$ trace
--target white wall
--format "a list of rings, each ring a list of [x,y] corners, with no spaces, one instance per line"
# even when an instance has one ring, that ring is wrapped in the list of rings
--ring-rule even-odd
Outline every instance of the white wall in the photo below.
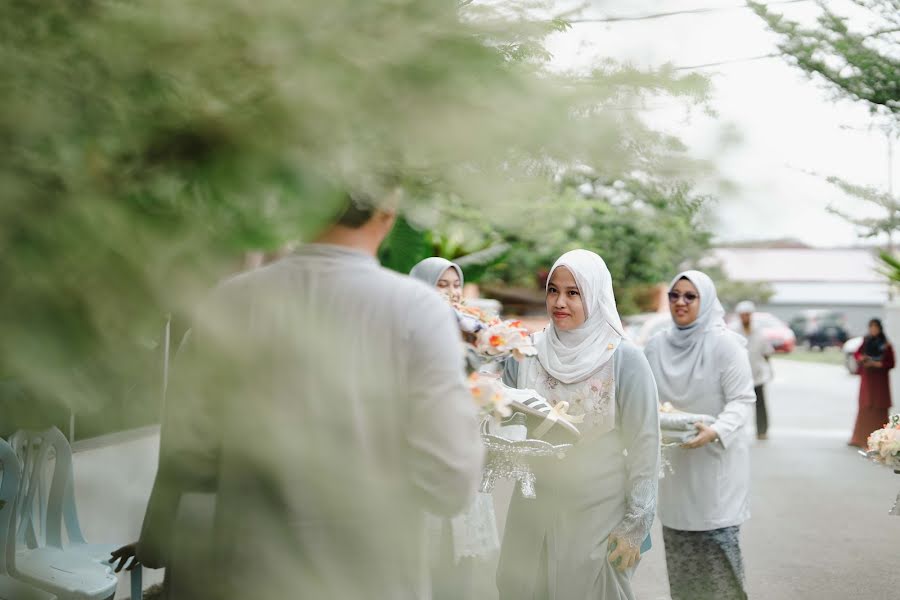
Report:
[[[900,361],[900,301],[895,301],[885,305],[884,310],[885,317],[883,323],[886,336],[894,348],[895,356]],[[891,393],[894,406],[891,412],[900,412],[897,405],[900,404],[900,366],[891,371],[890,379],[891,385]]]

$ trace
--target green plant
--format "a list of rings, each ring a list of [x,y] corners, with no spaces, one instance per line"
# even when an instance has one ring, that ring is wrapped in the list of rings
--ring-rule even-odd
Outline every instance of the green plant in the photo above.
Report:
[[[780,38],[779,48],[799,68],[826,81],[831,88],[842,94],[869,104],[873,111],[889,114],[896,118],[900,115],[900,63],[895,52],[896,47],[900,40],[900,3],[896,0],[851,0],[857,11],[853,20],[849,16],[853,11],[843,14],[818,1],[821,10],[815,27],[804,27],[767,8],[764,3],[748,2],[752,8]]]

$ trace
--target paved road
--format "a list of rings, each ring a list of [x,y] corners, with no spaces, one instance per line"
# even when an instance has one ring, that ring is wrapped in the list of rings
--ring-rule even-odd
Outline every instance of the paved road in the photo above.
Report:
[[[900,491],[900,477],[880,466],[869,463],[845,445],[855,416],[858,380],[838,366],[776,361],[776,378],[768,388],[770,423],[769,440],[756,443],[753,452],[752,519],[741,529],[750,598],[768,600],[798,600],[900,599],[900,518],[886,515],[894,496]],[[641,600],[669,599],[660,530],[657,523],[654,538],[657,546],[646,556],[635,577],[636,592]]]

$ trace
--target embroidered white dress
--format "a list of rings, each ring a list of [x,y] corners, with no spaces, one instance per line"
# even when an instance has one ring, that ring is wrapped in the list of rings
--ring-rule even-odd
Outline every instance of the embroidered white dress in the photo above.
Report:
[[[513,498],[507,520],[498,575],[498,586],[502,600],[633,600],[630,578],[634,570],[622,574],[607,561],[609,534],[618,533],[638,548],[648,535],[655,513],[659,459],[659,434],[656,387],[647,361],[635,346],[623,341],[610,361],[585,380],[565,385],[548,374],[536,358],[508,363],[504,378],[508,385],[534,389],[575,419],[584,419],[577,424],[584,438],[563,460],[551,459],[535,465],[537,499],[524,499],[517,491]]]

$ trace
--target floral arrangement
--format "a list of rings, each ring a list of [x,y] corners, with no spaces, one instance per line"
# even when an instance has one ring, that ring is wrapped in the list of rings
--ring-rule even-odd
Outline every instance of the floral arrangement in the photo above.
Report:
[[[466,305],[459,302],[453,302],[452,305],[456,313],[459,325],[462,332],[468,334],[476,334],[480,331],[495,324],[500,322],[499,318],[488,314],[479,308]]]
[[[530,334],[520,321],[514,320],[503,320],[480,309],[460,302],[451,303],[456,312],[461,331],[465,334],[469,344],[480,357],[487,360],[499,360],[511,356],[519,360],[525,357],[537,355],[537,351],[532,342]]]
[[[489,314],[483,310],[460,301],[461,302],[452,302],[452,305],[458,314],[475,320],[485,326],[493,324],[500,321],[499,317]]]
[[[498,421],[512,415],[511,403],[521,400],[521,391],[509,388],[495,375],[479,372],[486,363],[496,362],[511,357],[520,360],[527,356],[533,356],[537,353],[528,330],[518,320],[503,320],[476,307],[460,302],[452,302],[469,354],[469,389],[482,418],[489,418]]]
[[[883,428],[876,431],[871,434],[868,439],[868,450],[867,455],[874,460],[896,470],[900,470],[900,414],[896,414],[891,417],[891,421]]]
[[[511,403],[514,397],[504,392],[508,388],[495,376],[477,372],[472,372],[469,377],[469,387],[471,395],[479,410],[479,416],[483,418],[492,418],[496,419],[507,418],[512,415]]]
[[[474,346],[477,352],[483,356],[497,358],[512,356],[518,360],[528,356],[535,356],[537,352],[529,333],[522,325],[520,321],[512,320],[508,321],[500,321],[488,326],[477,333]]]

